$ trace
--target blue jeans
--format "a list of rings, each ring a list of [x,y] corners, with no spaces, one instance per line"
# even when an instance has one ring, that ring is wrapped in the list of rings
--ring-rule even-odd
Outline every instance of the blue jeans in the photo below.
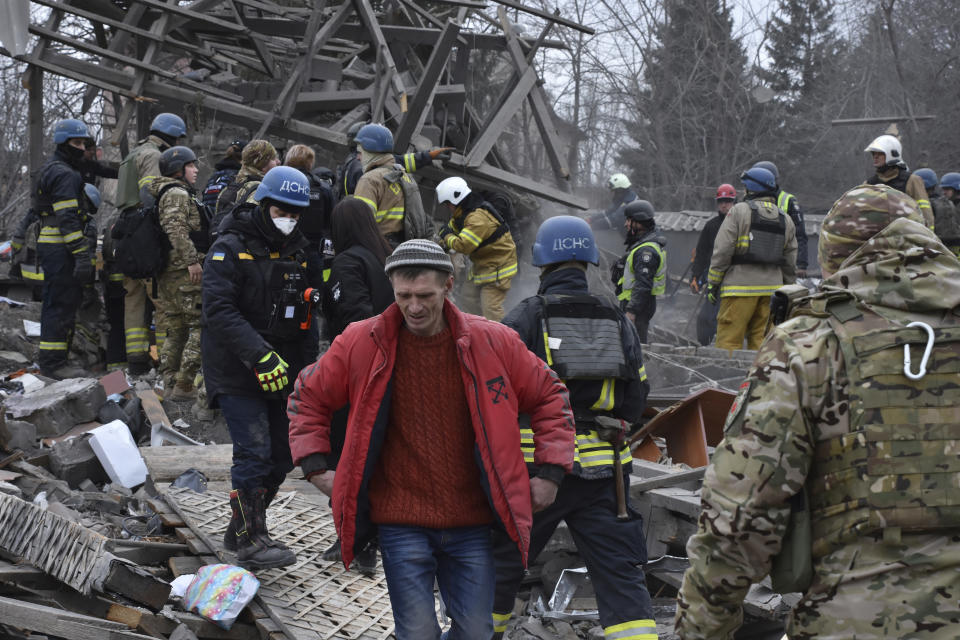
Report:
[[[289,424],[285,401],[278,398],[220,395],[218,401],[228,427],[233,443],[233,463],[231,469],[232,488],[249,491],[262,487],[278,487],[293,468],[288,432]]]
[[[438,640],[441,636],[436,613],[433,589],[436,578],[452,626],[443,636],[444,640],[489,640],[493,635],[492,616],[495,576],[491,528],[487,526],[439,529],[397,525],[379,525],[379,540],[395,624],[396,640]]]

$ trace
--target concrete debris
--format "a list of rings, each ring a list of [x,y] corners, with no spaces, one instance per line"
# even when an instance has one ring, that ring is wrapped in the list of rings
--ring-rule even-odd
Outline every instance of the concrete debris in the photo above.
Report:
[[[83,480],[88,479],[94,482],[106,482],[108,477],[91,445],[88,437],[77,437],[58,443],[51,450],[49,458],[51,471],[59,478],[65,481],[73,488],[78,487]]]
[[[105,391],[96,379],[88,378],[76,378],[56,382],[40,390],[29,393],[13,395],[5,400],[5,412],[13,418],[25,420],[35,425],[39,436],[59,436],[78,423],[93,421],[106,399]]]

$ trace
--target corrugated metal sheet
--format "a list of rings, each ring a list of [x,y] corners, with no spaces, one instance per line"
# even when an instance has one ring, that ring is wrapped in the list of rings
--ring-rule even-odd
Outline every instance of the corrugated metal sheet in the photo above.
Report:
[[[694,211],[669,212],[657,211],[656,216],[657,227],[664,231],[685,232],[692,232],[699,233],[707,221],[717,214],[716,212]],[[824,216],[813,215],[805,217],[805,229],[808,236],[818,236],[822,222]]]

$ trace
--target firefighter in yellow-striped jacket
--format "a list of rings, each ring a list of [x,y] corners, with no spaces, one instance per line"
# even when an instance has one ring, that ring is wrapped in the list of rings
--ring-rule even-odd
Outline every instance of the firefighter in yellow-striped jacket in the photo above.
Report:
[[[442,247],[469,256],[471,263],[467,282],[463,286],[458,304],[465,312],[482,315],[492,321],[499,321],[505,316],[504,301],[518,269],[516,245],[509,227],[500,212],[477,192],[473,192],[463,178],[451,176],[437,185],[436,191],[439,204],[451,214],[451,219],[440,231]]]
[[[717,347],[731,350],[742,349],[745,337],[748,349],[758,350],[766,331],[770,312],[770,296],[781,286],[794,283],[796,274],[797,239],[794,223],[776,204],[777,188],[776,179],[768,169],[754,166],[739,177],[746,189],[746,200],[734,206],[723,221],[716,237],[708,277],[708,297],[711,302],[721,299],[717,319]]]
[[[587,282],[587,265],[598,263],[598,253],[589,223],[574,216],[555,216],[541,224],[533,249],[533,265],[542,268],[538,295],[526,299],[508,314],[503,323],[517,331],[528,348],[546,362],[567,385],[576,422],[576,445],[572,474],[550,479],[551,469],[534,467],[534,440],[532,430],[521,425],[521,446],[531,474],[560,482],[554,504],[534,515],[529,552],[531,563],[543,548],[562,519],[566,522],[589,572],[606,638],[655,640],[657,635],[642,565],[647,559],[642,517],[625,506],[621,514],[617,498],[617,457],[624,480],[624,496],[628,496],[631,453],[624,440],[630,425],[638,421],[644,409],[649,388],[643,365],[641,346],[635,327],[611,300],[590,294]],[[494,533],[494,553],[497,573],[493,617],[495,639],[504,636],[524,570],[517,552],[504,532]]]
[[[41,319],[41,338],[38,358],[42,374],[57,379],[84,376],[83,370],[68,365],[67,359],[77,311],[82,299],[83,287],[92,281],[94,274],[93,252],[90,241],[84,233],[88,220],[88,207],[84,206],[84,186],[79,167],[85,152],[85,144],[91,137],[84,122],[74,119],[65,119],[56,123],[54,130],[55,153],[40,169],[35,188],[35,209],[40,215],[40,231],[37,248],[38,255],[44,274]]]

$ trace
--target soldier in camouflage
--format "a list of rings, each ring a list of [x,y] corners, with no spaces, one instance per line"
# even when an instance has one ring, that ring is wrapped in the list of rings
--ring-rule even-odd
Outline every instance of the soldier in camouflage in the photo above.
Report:
[[[157,287],[158,297],[153,302],[167,329],[167,336],[161,351],[161,371],[167,396],[176,399],[184,399],[195,396],[194,380],[201,366],[200,340],[202,260],[208,247],[206,230],[194,189],[198,171],[196,156],[191,149],[183,146],[176,146],[163,152],[159,164],[161,176],[150,185],[151,195],[158,200],[159,221],[171,245],[167,266],[158,277]]]
[[[682,639],[732,639],[742,620],[742,602],[750,586],[767,575],[788,531],[795,536],[798,496],[808,498],[810,523],[807,566],[813,575],[787,625],[790,640],[821,638],[957,638],[960,621],[960,464],[956,444],[960,437],[960,263],[925,225],[923,215],[913,198],[884,185],[861,185],[838,199],[822,225],[818,257],[825,278],[819,292],[798,302],[791,319],[776,327],[765,340],[727,418],[724,440],[718,445],[704,479],[699,530],[686,545],[690,561],[678,598],[676,631]],[[930,358],[918,365],[925,347],[931,347]]]

